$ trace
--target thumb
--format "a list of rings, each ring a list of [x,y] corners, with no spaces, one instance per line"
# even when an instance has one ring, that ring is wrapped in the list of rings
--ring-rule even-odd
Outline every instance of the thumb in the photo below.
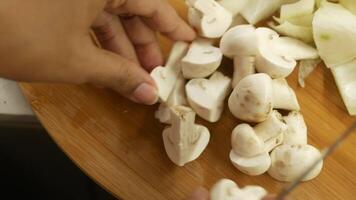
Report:
[[[158,98],[158,94],[156,86],[150,75],[140,66],[136,63],[125,58],[117,54],[95,47],[91,47],[91,50],[86,50],[86,54],[84,57],[85,68],[87,76],[87,81],[92,84],[110,88],[137,103],[143,103],[141,104],[151,105],[157,102]]]

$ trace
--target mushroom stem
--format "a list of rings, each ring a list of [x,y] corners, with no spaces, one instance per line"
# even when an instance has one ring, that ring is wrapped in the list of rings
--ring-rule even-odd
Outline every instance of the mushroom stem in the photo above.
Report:
[[[273,95],[273,107],[277,109],[292,110],[299,111],[300,107],[295,93],[292,88],[288,85],[288,83],[285,79],[281,78],[282,79],[275,79],[272,81]]]
[[[255,73],[255,58],[254,56],[250,56],[244,57],[235,56],[234,59],[234,72],[233,76],[232,85],[233,88],[237,85],[240,80],[247,76]]]

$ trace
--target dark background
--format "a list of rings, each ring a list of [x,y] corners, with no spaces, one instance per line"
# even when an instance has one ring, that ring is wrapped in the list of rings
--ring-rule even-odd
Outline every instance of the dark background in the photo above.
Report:
[[[69,159],[65,155],[42,128],[25,128],[0,126],[0,199],[9,199],[13,200],[20,199],[53,200],[113,200],[116,199],[104,190],[88,177]]]

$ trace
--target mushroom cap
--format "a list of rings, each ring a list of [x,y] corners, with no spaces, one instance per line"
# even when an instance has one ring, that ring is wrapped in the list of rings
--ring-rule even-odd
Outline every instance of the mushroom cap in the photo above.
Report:
[[[239,170],[244,173],[249,175],[254,176],[260,175],[264,173],[270,168],[271,164],[271,160],[270,155],[266,152],[265,152],[254,157],[243,157],[237,154],[232,150],[230,152],[230,159],[233,165]]]
[[[257,41],[256,30],[254,26],[250,25],[238,25],[228,30],[222,37],[220,43],[220,48],[223,54],[226,56],[231,58],[235,56],[253,56],[257,54]]]
[[[179,74],[181,70],[181,60],[184,56],[188,50],[189,45],[187,43],[179,41],[174,44],[171,50],[170,54],[166,63],[165,67],[159,66],[152,70],[150,74],[152,78],[155,82],[158,90],[158,95],[161,102],[166,102],[174,87],[179,76]]]
[[[284,116],[283,118],[286,123],[288,127],[287,131],[284,134],[284,139],[283,144],[294,145],[299,145],[297,144],[306,145],[307,143],[307,127],[305,123],[304,119],[301,113],[296,111],[293,111],[288,114],[288,116]]]
[[[225,76],[220,72],[216,72],[208,79],[202,79],[204,78],[194,79],[190,80],[186,85],[186,90],[188,101],[190,105],[197,114],[204,119],[210,122],[216,122],[221,116],[223,110],[224,100],[227,95],[231,89],[230,84],[231,81],[229,77]]]
[[[188,13],[188,18],[191,25],[198,29],[200,35],[207,38],[217,38],[222,36],[230,26],[232,22],[232,14],[218,3],[213,0],[189,0],[188,5],[193,8]]]
[[[299,111],[300,110],[300,106],[296,95],[293,89],[289,86],[287,81],[283,78],[278,78],[280,79],[275,79],[272,81],[273,95],[273,99],[274,105],[272,106],[276,109],[291,110]]]
[[[172,131],[172,127],[165,128],[163,132],[163,137],[164,145],[166,152],[168,156],[172,162],[179,166],[183,166],[187,163],[192,161],[198,158],[208,145],[210,138],[210,134],[209,130],[205,127],[201,125],[195,125],[194,129],[196,129],[194,133],[186,133],[187,137],[192,137],[193,134],[195,135],[199,135],[199,136],[196,141],[190,143],[189,146],[182,149],[178,150],[179,148],[174,143],[169,135]]]
[[[267,191],[263,188],[259,186],[247,186],[241,189],[240,189],[236,183],[231,180],[227,179],[222,179],[213,185],[213,186],[210,191],[210,200],[259,200],[263,198],[267,193]]]
[[[208,76],[215,72],[220,65],[223,57],[221,50],[217,48],[210,44],[210,41],[199,39],[192,43],[188,52],[186,56],[182,60],[182,64],[181,62],[182,68],[183,76],[188,79],[195,78],[203,78]]]
[[[213,186],[210,191],[210,200],[229,200],[233,198],[235,198],[236,194],[240,192],[240,190],[238,186],[234,181],[227,179],[222,179],[213,185]]]
[[[265,151],[265,145],[263,140],[257,136],[255,132],[251,126],[247,124],[239,124],[239,125],[235,127],[233,131],[231,136],[231,140],[232,148],[235,153],[245,157],[252,157],[262,153]]]
[[[271,156],[272,163],[270,168],[267,173],[274,178],[280,181],[285,181],[289,182],[294,180],[308,169],[315,161],[321,157],[320,151],[314,147],[310,145],[281,145],[276,148],[272,151]],[[308,175],[308,176],[303,179],[303,181],[307,181],[312,179],[316,177],[321,171],[324,162],[320,162]]]
[[[256,68],[258,72],[265,73],[269,75],[273,78],[283,78],[289,75],[293,70],[297,64],[296,60],[292,59],[286,52],[275,51],[273,48],[273,41],[279,37],[278,33],[268,28],[256,28],[256,32],[258,39],[258,54],[256,57]]]
[[[267,74],[261,73],[256,74],[248,75],[241,80],[234,89],[229,98],[228,103],[229,108],[232,114],[236,117],[242,120],[250,122],[261,122],[267,119],[271,112],[273,107],[272,96],[272,80]]]

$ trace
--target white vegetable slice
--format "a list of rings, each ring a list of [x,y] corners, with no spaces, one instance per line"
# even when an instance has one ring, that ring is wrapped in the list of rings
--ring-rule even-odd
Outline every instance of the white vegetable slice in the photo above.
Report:
[[[241,14],[250,24],[255,24],[269,17],[276,11],[277,11],[282,4],[281,0],[267,0],[269,1],[263,0],[249,0],[245,7],[242,9]]]
[[[265,152],[254,157],[243,157],[237,154],[232,150],[231,152],[230,150],[230,159],[233,165],[242,172],[249,175],[253,176],[257,176],[262,174],[266,172],[269,168],[271,164],[271,160],[270,155],[266,152]]]
[[[296,111],[291,111],[288,115],[283,117],[284,120],[287,125],[288,126],[287,131],[284,132],[283,144],[296,145],[306,145],[307,143],[307,127],[305,123],[304,119],[301,113]]]
[[[254,56],[249,56],[245,57],[235,56],[234,59],[234,71],[233,75],[232,86],[233,88],[237,85],[240,80],[247,76],[255,73],[256,69],[255,64],[256,64],[256,60]]]
[[[186,98],[185,87],[185,80],[182,75],[181,72],[177,80],[173,90],[170,95],[167,101],[168,102],[161,103],[158,109],[155,113],[155,117],[162,123],[165,123],[170,124],[170,107],[171,107],[179,105],[187,105],[188,103]]]
[[[345,104],[350,115],[356,115],[356,63],[356,59],[354,59],[354,60],[345,64],[341,65],[338,66],[331,69],[337,85],[342,97]]]
[[[232,22],[232,14],[218,3],[213,0],[187,0],[188,6],[190,6],[190,10],[188,12],[188,19],[191,25],[196,28],[201,36],[208,38],[216,38],[221,37],[224,33],[230,26]]]
[[[236,183],[228,179],[222,179],[213,185],[213,186],[210,191],[210,200],[260,200],[265,196],[267,195],[267,191],[263,188],[259,186],[247,186],[243,188],[240,189]]]
[[[293,18],[307,15],[313,13],[315,4],[315,0],[302,0],[295,2],[296,3],[282,5],[280,11],[280,18],[284,20],[285,19]]]
[[[249,0],[217,0],[217,2],[227,10],[230,11],[233,16],[234,16],[238,15],[245,6],[246,4]]]
[[[204,78],[197,79],[193,79],[188,82],[186,86],[186,90],[188,101],[190,105],[197,114],[204,119],[210,122],[215,122],[219,120],[223,111],[224,105],[224,100],[226,96],[227,96],[231,89],[231,80],[229,77],[225,76],[220,72],[216,72],[208,79],[202,79]]]
[[[183,42],[176,42],[172,48],[172,49],[165,67],[160,66],[155,68],[150,74],[153,79],[155,82],[158,89],[158,94],[160,101],[165,102],[166,102],[174,87],[176,83],[178,77],[181,71],[181,60],[183,57],[187,52],[189,46],[187,43]]]
[[[208,76],[215,72],[220,65],[223,57],[222,53],[220,49],[213,46],[210,41],[207,41],[203,39],[199,39],[194,41],[193,41],[186,56],[182,60],[182,68],[183,76],[188,79],[197,78],[203,78]]]
[[[271,29],[262,27],[256,29],[256,33],[258,38],[258,54],[256,57],[256,69],[258,72],[265,73],[274,78],[283,78],[288,76],[293,71],[297,64],[296,60],[289,56],[288,52],[278,51],[273,50],[278,48],[275,46],[279,43],[274,43],[279,37],[278,33]]]
[[[194,160],[199,157],[204,150],[208,144],[210,137],[209,130],[205,127],[194,123],[195,119],[195,115],[194,111],[187,107],[181,106],[175,106],[171,108],[171,116],[172,126],[165,128],[163,132],[163,138],[165,149],[169,158],[178,166],[183,166],[187,163]]]
[[[315,16],[313,20],[313,30],[315,43],[319,52],[320,57],[324,60],[325,64],[329,67],[334,67],[348,62],[356,58],[356,16],[340,5],[332,3],[324,2],[320,8],[316,11]]]
[[[235,56],[253,56],[257,54],[257,39],[256,30],[254,26],[250,25],[240,25],[230,29],[225,33],[221,39],[220,44],[220,48],[223,54],[228,57],[232,58]]]
[[[285,19],[278,18],[274,16],[273,17],[274,20],[280,24],[284,23],[286,21],[290,22],[290,23],[295,25],[302,26],[310,27],[312,26],[312,22],[314,15],[315,14],[307,14],[309,15],[305,15],[297,17],[296,17]]]
[[[286,21],[279,25],[276,25],[272,23],[268,23],[268,25],[279,33],[283,35],[293,37],[301,40],[307,43],[309,43],[313,42],[313,36],[312,29],[311,27],[303,26],[296,25],[291,23],[287,21]]]
[[[280,181],[284,181],[289,182],[294,180],[307,170],[315,161],[321,157],[320,151],[314,147],[310,145],[283,145],[276,148],[272,151],[271,156],[272,163],[270,168],[267,173],[274,178]],[[321,171],[324,162],[320,162],[302,181],[307,181],[312,179],[316,177]]]
[[[300,86],[304,88],[305,86],[305,80],[315,69],[321,62],[321,59],[319,58],[317,59],[309,59],[300,61],[299,65],[298,76],[298,82]]]
[[[318,51],[313,47],[299,40],[293,38],[287,37],[280,37],[273,40],[273,51],[276,52],[281,55],[287,55],[291,58],[295,60],[318,59],[319,57]]]

